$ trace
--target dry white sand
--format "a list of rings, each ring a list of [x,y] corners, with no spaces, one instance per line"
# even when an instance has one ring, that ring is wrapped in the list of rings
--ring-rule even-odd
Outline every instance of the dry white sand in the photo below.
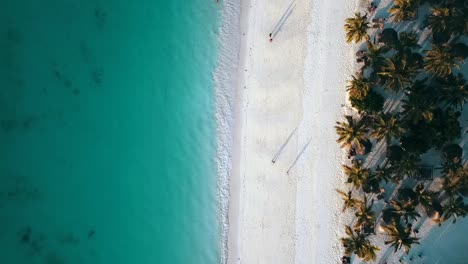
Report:
[[[292,0],[242,0],[240,27],[240,49],[237,80],[230,76],[224,77],[237,87],[235,123],[229,205],[228,263],[337,263],[342,253],[338,239],[342,232],[343,223],[348,221],[339,215],[341,203],[334,189],[343,187],[341,164],[344,155],[336,143],[335,121],[340,119],[344,111],[346,81],[353,72],[353,47],[345,44],[344,19],[353,15],[357,1],[343,0],[296,0],[294,8],[283,24],[272,43],[268,42],[268,36],[290,5]],[[294,130],[291,140],[286,144],[274,165],[271,161]],[[229,3],[224,3],[225,7],[237,12]]]

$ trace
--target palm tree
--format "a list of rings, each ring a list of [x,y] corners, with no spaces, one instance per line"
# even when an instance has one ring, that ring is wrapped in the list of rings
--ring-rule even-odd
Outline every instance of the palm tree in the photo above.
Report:
[[[349,92],[350,97],[352,97],[358,99],[362,99],[366,97],[367,97],[371,88],[371,82],[361,74],[359,74],[356,78],[353,74],[352,78],[354,79],[350,81],[347,87],[347,91]]]
[[[392,208],[386,209],[391,211],[395,213],[404,219],[405,223],[409,223],[411,218],[412,221],[413,220],[417,220],[417,218],[421,216],[416,210],[415,204],[412,202],[402,202],[394,200],[391,201]]]
[[[433,32],[445,32],[448,28],[448,24],[450,24],[450,11],[448,8],[442,7],[440,8],[433,8],[431,13],[428,17],[426,23],[428,27],[432,29]]]
[[[392,164],[392,169],[394,173],[395,174],[399,174],[403,176],[415,177],[417,175],[418,171],[418,163],[420,162],[420,158],[418,154],[406,154],[400,161],[394,164]]]
[[[349,256],[354,253],[365,262],[374,261],[376,258],[376,251],[381,250],[377,247],[372,245],[367,238],[365,234],[363,234],[358,230],[352,230],[350,226],[345,226],[345,230],[348,237],[342,238],[340,240],[342,244],[345,249],[345,255]]]
[[[458,197],[451,197],[450,196],[449,201],[444,207],[444,211],[441,218],[441,222],[444,222],[449,219],[453,217],[453,219],[452,223],[456,223],[457,217],[464,217],[468,215],[468,205],[464,204],[464,199],[460,196],[456,196]]]
[[[411,20],[416,18],[417,14],[417,9],[419,6],[419,0],[395,0],[394,2],[394,6],[388,11],[395,16],[394,17],[395,22],[399,22],[403,20]]]
[[[344,27],[346,32],[346,39],[347,43],[349,43],[353,42],[357,43],[363,40],[363,39],[368,40],[369,38],[367,31],[370,28],[369,23],[367,19],[367,15],[365,15],[361,16],[359,13],[355,13],[355,16],[351,18],[348,18],[344,21],[346,22]]]
[[[362,202],[361,200],[354,198],[352,198],[352,191],[350,191],[347,193],[337,189],[336,191],[340,194],[344,202],[342,210],[342,212],[349,208],[358,208],[358,207]]]
[[[367,135],[368,130],[365,125],[361,120],[354,120],[352,116],[345,116],[347,122],[336,122],[337,124],[335,127],[337,133],[339,137],[337,140],[338,143],[341,143],[341,147],[356,147],[361,149],[365,146],[363,145],[367,140],[366,133]]]
[[[462,109],[464,105],[468,99],[468,85],[462,74],[458,73],[457,75],[451,75],[446,78],[440,78],[441,88],[442,86],[442,91],[440,97],[440,101],[444,102],[449,105],[459,109]]]
[[[369,67],[371,67],[373,70],[378,72],[381,71],[381,68],[386,65],[386,59],[383,55],[390,49],[386,46],[381,46],[374,44],[369,41],[367,41],[367,55],[366,53],[367,59],[364,66]]]
[[[418,80],[404,93],[408,96],[402,100],[402,109],[403,107],[402,116],[404,121],[411,124],[416,124],[422,121],[431,121],[433,117],[433,113],[437,107],[436,103],[438,98],[432,95],[436,94],[433,92],[424,84],[425,80]]]
[[[398,92],[411,85],[412,83],[412,78],[416,76],[417,72],[417,66],[410,62],[410,61],[406,54],[401,55],[403,56],[398,56],[392,59],[386,59],[386,66],[383,67],[381,71],[377,73],[385,82],[385,89],[389,89],[395,92]]]
[[[382,167],[382,168],[379,166],[377,166],[372,176],[373,177],[379,182],[384,181],[387,183],[391,180],[392,180],[392,171],[391,167],[387,168]]]
[[[454,164],[446,172],[443,185],[443,190],[450,196],[458,195],[460,194],[464,194],[468,188],[468,165],[462,166],[452,163],[447,164]]]
[[[452,68],[461,68],[455,57],[447,48],[440,46],[435,46],[431,49],[426,52],[425,63],[424,69],[428,72],[432,73],[440,77],[446,77],[452,73]]]
[[[399,45],[397,46],[398,50],[403,51],[409,49],[411,52],[411,49],[417,49],[422,47],[418,44],[418,36],[415,32],[411,31],[407,31],[409,32],[401,32],[399,35]]]
[[[374,129],[369,136],[378,140],[379,142],[384,139],[388,147],[392,139],[393,138],[399,138],[404,132],[404,128],[401,127],[397,118],[395,115],[382,113],[376,117],[374,125]]]
[[[416,197],[417,202],[424,208],[427,213],[433,209],[433,202],[435,197],[435,193],[434,192],[429,190],[425,190],[424,185],[421,183],[417,185],[415,189]]]
[[[405,253],[408,254],[410,249],[413,244],[419,244],[418,239],[419,241],[419,238],[413,237],[411,237],[411,228],[405,228],[403,227],[398,223],[394,224],[391,224],[386,226],[382,226],[382,227],[389,237],[389,240],[384,242],[386,245],[389,244],[395,248],[395,252],[404,247]]]
[[[431,28],[433,32],[446,32],[457,35],[467,33],[468,31],[466,12],[464,8],[460,8],[454,5],[450,6],[448,5],[436,8],[433,8],[431,13],[428,17],[426,21],[426,25]]]
[[[354,163],[351,167],[346,165],[342,165],[345,174],[348,176],[347,183],[351,183],[357,188],[361,187],[363,183],[365,183],[368,177],[369,177],[370,171],[369,169],[362,168],[358,163]]]
[[[373,202],[372,201],[369,205],[368,203],[366,195],[363,202],[357,207],[357,211],[355,214],[356,218],[357,216],[357,220],[355,225],[356,229],[362,226],[373,226],[375,221],[375,213],[372,209]]]

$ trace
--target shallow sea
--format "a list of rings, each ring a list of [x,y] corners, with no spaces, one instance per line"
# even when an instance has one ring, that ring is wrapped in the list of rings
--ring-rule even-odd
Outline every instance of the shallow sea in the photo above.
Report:
[[[211,0],[136,1],[118,0],[12,0],[3,2],[0,11],[0,243],[2,264],[133,263],[137,264],[162,263],[219,263],[219,240],[218,205],[216,194],[216,133],[213,78],[217,50],[218,6]]]

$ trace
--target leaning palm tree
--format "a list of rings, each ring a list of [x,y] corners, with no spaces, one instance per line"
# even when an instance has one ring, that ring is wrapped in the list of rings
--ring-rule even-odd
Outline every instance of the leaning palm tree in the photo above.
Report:
[[[419,241],[419,238],[413,237],[411,237],[411,228],[406,228],[402,227],[399,223],[394,223],[386,226],[382,226],[383,230],[386,232],[389,237],[389,240],[384,242],[386,245],[389,244],[395,248],[395,252],[404,247],[405,253],[408,254],[410,249],[413,244],[419,244],[418,239]]]
[[[363,40],[368,40],[369,38],[367,31],[370,28],[369,23],[367,19],[367,15],[365,15],[361,16],[359,13],[355,13],[355,16],[351,18],[348,18],[344,21],[346,22],[344,27],[346,32],[346,39],[347,43],[349,43],[353,42],[357,43]]]
[[[389,12],[394,15],[394,18],[395,22],[399,22],[403,20],[411,20],[416,18],[417,16],[417,9],[419,6],[419,0],[396,0],[394,1],[394,5],[393,7],[389,9]]]
[[[371,82],[361,74],[360,73],[357,77],[353,75],[351,80],[348,83],[347,90],[349,93],[350,97],[357,99],[362,99],[366,97],[371,89]]]
[[[345,226],[345,230],[348,237],[342,238],[340,240],[342,244],[345,249],[345,255],[349,256],[354,253],[365,262],[374,261],[376,258],[376,252],[380,250],[378,247],[372,245],[365,235],[358,230],[352,230],[350,226]]]
[[[385,83],[385,89],[392,90],[390,91],[398,92],[411,85],[412,83],[412,78],[416,76],[417,72],[417,67],[413,62],[412,64],[406,53],[391,59],[386,59],[386,66],[383,67],[381,71],[376,74],[381,77]]]
[[[344,202],[342,210],[343,213],[346,209],[357,208],[362,202],[361,200],[352,197],[352,191],[350,191],[347,193],[343,191],[337,189],[336,191],[340,194]]]
[[[392,114],[386,114],[382,113],[376,117],[374,125],[374,129],[371,133],[369,137],[377,139],[377,141],[385,140],[388,147],[392,139],[395,138],[399,138],[404,132],[404,128],[402,128],[396,116]]]
[[[468,85],[462,74],[458,73],[457,75],[451,75],[446,78],[442,78],[440,79],[442,89],[440,97],[440,101],[445,103],[450,106],[460,109],[462,109],[464,105],[468,100]]]
[[[356,147],[361,149],[365,146],[363,145],[367,140],[366,133],[367,135],[368,130],[365,125],[361,120],[354,120],[352,116],[345,116],[347,122],[336,122],[337,124],[335,127],[337,133],[339,137],[337,140],[338,143],[341,143],[341,147]]]
[[[347,183],[351,183],[357,188],[361,187],[363,183],[365,183],[370,174],[370,170],[368,169],[362,168],[358,163],[354,163],[352,166],[342,165],[343,170],[346,175],[348,176]]]
[[[440,77],[445,77],[451,74],[453,68],[459,69],[460,67],[459,63],[455,57],[447,48],[440,46],[435,46],[431,49],[426,52],[427,56],[424,58],[425,62],[424,69],[428,72],[432,73]]]

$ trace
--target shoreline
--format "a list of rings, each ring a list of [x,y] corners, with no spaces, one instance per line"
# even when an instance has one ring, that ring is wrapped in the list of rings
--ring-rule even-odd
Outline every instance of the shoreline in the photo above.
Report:
[[[228,254],[229,211],[230,205],[231,181],[233,158],[233,142],[235,134],[235,126],[237,87],[238,82],[236,78],[239,65],[240,29],[239,21],[240,13],[240,6],[223,0],[221,10],[221,22],[218,34],[218,41],[219,45],[218,52],[218,64],[214,73],[214,79],[216,100],[217,148],[217,154],[216,161],[218,178],[217,181],[217,192],[219,207],[219,224],[220,240],[219,244],[220,258],[220,263],[226,263]]]
[[[337,184],[342,182],[341,170],[337,161],[345,156],[335,144],[334,122],[341,113],[340,104],[345,104],[345,80],[352,72],[352,58],[354,46],[344,44],[343,20],[356,9],[357,3],[322,3],[318,1],[299,3],[285,22],[273,43],[268,43],[268,32],[285,11],[291,1],[259,1],[252,3],[242,0],[241,5],[239,35],[240,39],[237,73],[238,81],[234,94],[232,127],[231,164],[231,175],[228,179],[229,189],[229,214],[223,226],[228,232],[227,240],[222,241],[226,247],[220,263],[302,263],[314,258],[322,263],[335,263],[340,257],[339,237],[341,230],[333,230],[338,225],[339,199],[334,190]],[[338,50],[339,59],[348,63],[339,65],[344,72],[336,79],[337,68],[331,65],[327,68],[320,68],[313,77],[315,61],[314,54],[325,62],[329,61],[330,41],[348,50],[348,57],[344,56],[345,50]],[[270,160],[294,129],[298,128],[274,165]],[[336,158],[327,161],[327,155],[317,156],[317,153],[326,151]],[[324,171],[324,166],[310,166],[324,161],[330,168]],[[314,37],[322,48],[312,47]],[[333,19],[319,19],[324,12]],[[331,240],[326,246],[320,246],[324,240]],[[324,195],[323,190],[324,185],[330,190]],[[330,259],[329,252],[337,254]],[[326,215],[316,215],[316,210]],[[317,94],[316,86],[322,87]],[[332,87],[325,87],[332,81]],[[290,170],[289,176],[284,172]],[[335,29],[342,35],[336,34]]]

